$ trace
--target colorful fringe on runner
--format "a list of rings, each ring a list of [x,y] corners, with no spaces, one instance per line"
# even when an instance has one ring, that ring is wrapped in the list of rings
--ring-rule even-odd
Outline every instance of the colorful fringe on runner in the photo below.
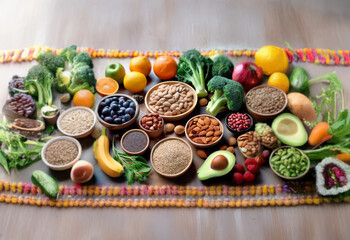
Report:
[[[290,62],[307,62],[326,65],[350,65],[350,54],[349,50],[314,49],[310,48],[298,49],[284,48]],[[77,50],[87,52],[94,58],[129,58],[139,56],[146,56],[152,58],[157,58],[158,56],[167,55],[175,57],[180,57],[183,53],[179,51],[149,51],[141,52],[143,51],[119,50],[114,50],[96,49],[84,47],[78,47]],[[16,62],[17,63],[21,62],[32,61],[37,58],[38,54],[42,51],[51,51],[58,54],[63,49],[54,49],[47,47],[37,46],[35,47],[29,47],[24,49],[0,51],[0,63]],[[202,55],[210,56],[218,52],[225,54],[232,57],[254,57],[256,50],[209,50],[207,51],[202,51]]]
[[[56,201],[48,198],[42,193],[41,189],[30,183],[15,182],[11,183],[7,181],[0,180],[0,202],[23,205],[48,206],[61,208],[76,207],[89,207],[150,208],[162,207],[171,208],[239,208],[256,207],[279,206],[318,205],[325,203],[331,203],[350,202],[350,198],[327,198],[317,195],[314,184],[310,182],[287,183],[275,185],[252,186],[213,186],[207,187],[185,186],[150,186],[146,185],[136,186],[95,186],[91,185],[59,186],[59,195]]]

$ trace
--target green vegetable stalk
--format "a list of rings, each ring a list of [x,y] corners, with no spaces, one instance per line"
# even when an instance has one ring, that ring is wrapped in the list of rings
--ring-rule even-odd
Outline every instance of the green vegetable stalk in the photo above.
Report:
[[[320,161],[325,158],[327,157],[331,157],[341,153],[350,153],[350,141],[346,141],[331,145],[327,145],[317,149],[311,150],[305,150],[304,153],[313,161]]]

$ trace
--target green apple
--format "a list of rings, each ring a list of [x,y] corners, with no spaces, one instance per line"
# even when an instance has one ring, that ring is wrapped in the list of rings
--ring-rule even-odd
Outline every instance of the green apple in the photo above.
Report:
[[[119,85],[121,85],[123,84],[123,80],[125,75],[125,70],[123,66],[119,63],[111,63],[106,67],[105,74],[106,77],[109,77],[117,81]]]

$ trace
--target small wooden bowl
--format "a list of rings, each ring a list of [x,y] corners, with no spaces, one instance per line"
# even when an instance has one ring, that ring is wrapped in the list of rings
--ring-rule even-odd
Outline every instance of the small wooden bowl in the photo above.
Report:
[[[150,142],[150,140],[146,132],[142,130],[138,129],[132,129],[124,133],[122,137],[120,142],[122,150],[126,153],[130,155],[141,155],[146,152],[149,146]],[[146,137],[146,141],[147,141],[145,148],[138,152],[131,152],[125,149],[125,148],[123,144],[124,139],[126,135],[127,135],[132,132],[139,132],[143,133]]]
[[[254,123],[253,119],[249,113],[244,112],[240,112],[236,111],[237,112],[231,112],[228,114],[227,115],[225,119],[225,124],[228,130],[238,136],[252,130],[252,128],[254,124]],[[231,115],[232,114],[234,113],[243,113],[247,115],[251,122],[249,128],[245,129],[246,130],[239,131],[232,129],[229,125],[228,120]]]
[[[168,81],[164,82],[157,84],[150,89],[148,91],[145,97],[145,105],[149,112],[155,112],[150,108],[149,101],[151,93],[157,89],[162,85],[169,85],[180,84],[187,87],[192,91],[194,98],[194,100],[192,106],[185,112],[181,114],[173,116],[171,116],[159,115],[166,121],[171,121],[171,122],[180,120],[186,117],[193,112],[197,104],[198,100],[197,94],[193,88],[189,85],[185,83],[177,81]]]
[[[218,119],[217,118],[207,114],[202,114],[193,117],[189,120],[187,122],[185,126],[185,133],[186,137],[190,143],[197,147],[201,148],[205,148],[213,146],[219,143],[222,138],[224,134],[224,128],[222,122]],[[189,123],[195,118],[204,117],[202,116],[206,117],[210,117],[209,118],[217,120],[219,122],[220,130],[222,133],[221,135],[215,142],[207,144],[200,144],[193,141],[192,140],[188,135],[187,131],[189,126]]]
[[[43,114],[42,115],[42,116],[47,123],[51,124],[56,125],[58,119],[60,115],[61,111],[59,108],[55,115],[51,116],[47,116]]]
[[[111,94],[113,95],[109,95],[102,98],[99,102],[96,109],[96,115],[99,122],[105,127],[112,130],[120,130],[128,127],[135,122],[138,117],[140,111],[140,107],[137,101],[128,95],[124,94]],[[133,101],[135,104],[136,108],[134,117],[127,122],[122,124],[111,124],[106,122],[101,118],[99,113],[101,102],[105,100],[107,98],[118,97],[122,97],[122,96]]]
[[[96,116],[94,112],[94,111],[87,107],[83,107],[79,106],[77,107],[73,107],[61,113],[57,121],[57,127],[59,131],[65,135],[79,139],[82,138],[89,136],[93,131],[95,127],[96,121]],[[87,130],[81,133],[77,134],[70,134],[64,131],[61,127],[60,123],[62,118],[68,113],[78,109],[85,110],[89,112],[93,115],[94,119],[94,121],[91,127]]]
[[[150,130],[146,129],[142,126],[141,121],[142,118],[141,117],[138,123],[140,128],[147,133],[147,135],[151,138],[156,138],[160,136],[163,132],[164,126],[164,120],[161,116],[162,120],[162,126],[156,130]]]
[[[267,85],[260,85],[256,87],[255,87],[248,91],[245,97],[245,98],[253,91],[259,88],[267,88],[276,89],[282,93],[285,99],[285,103],[282,108],[278,111],[274,113],[270,114],[265,114],[257,112],[248,105],[246,100],[246,108],[248,112],[253,118],[255,122],[263,122],[274,119],[275,118],[284,111],[287,106],[288,102],[287,95],[280,89],[276,87]]]
[[[296,177],[287,177],[277,172],[271,165],[271,160],[275,154],[279,149],[287,148],[291,148],[291,146],[283,146],[276,149],[270,154],[269,163],[271,170],[278,176],[284,179],[289,180],[297,180],[303,178],[308,172],[310,168],[310,160],[304,152],[303,154],[303,151],[299,149],[294,147],[297,150],[305,157],[306,157],[307,161],[307,170],[302,174]]]
[[[190,167],[192,163],[193,159],[193,152],[191,146],[184,140],[180,138],[174,137],[167,137],[169,138],[165,138],[155,144],[151,151],[150,160],[154,170],[159,174],[165,177],[170,178],[175,178],[180,176],[184,174]],[[188,164],[185,169],[184,168],[181,172],[174,174],[169,174],[163,173],[158,170],[154,167],[153,160],[153,155],[156,148],[162,143],[169,140],[178,140],[184,143],[188,146],[188,150],[189,150],[191,155],[190,159],[191,158]]]

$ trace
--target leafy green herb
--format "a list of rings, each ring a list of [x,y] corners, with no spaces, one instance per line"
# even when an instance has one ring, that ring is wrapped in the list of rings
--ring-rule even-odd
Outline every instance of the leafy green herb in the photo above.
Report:
[[[55,125],[53,124],[46,124],[45,131],[44,129],[43,134],[51,135],[53,132],[55,128]]]
[[[303,151],[309,158],[311,160],[316,160],[318,161],[324,159],[324,158],[334,156],[341,153],[350,153],[350,141],[345,141],[332,145],[327,145],[323,147],[317,149],[311,150],[307,150]]]
[[[311,85],[320,82],[325,82],[329,84],[329,88],[327,89],[322,88],[322,92],[320,94],[313,97],[312,102],[317,115],[317,119],[315,123],[309,123],[306,125],[314,125],[319,122],[323,121],[331,124],[336,121],[337,115],[337,101],[339,94],[341,100],[340,105],[341,103],[340,111],[344,109],[344,97],[342,84],[335,73],[329,73],[324,75],[310,80],[308,85]],[[317,106],[316,100],[321,99],[321,103]]]
[[[113,140],[113,158],[121,164],[124,168],[125,172],[125,176],[129,184],[131,184],[135,181],[143,182],[147,179],[148,175],[151,170],[151,168],[147,163],[147,162],[143,157],[139,156],[130,156],[127,154],[117,150],[115,147],[114,142],[114,138]]]
[[[20,169],[26,167],[35,162],[41,159],[41,150],[45,143],[43,142],[32,141],[28,141],[21,135],[17,133],[10,131],[9,127],[7,122],[3,121],[0,124],[0,140],[3,144],[1,151],[4,157],[7,162],[8,169],[15,168]],[[6,170],[6,164],[2,164]]]
[[[350,116],[347,108],[339,113],[338,118],[333,124],[331,124],[328,130],[328,133],[334,136],[329,140],[327,141],[330,143],[336,143],[344,141],[348,141],[348,140],[350,137]]]
[[[2,150],[0,150],[0,163],[4,168],[9,175],[10,173],[8,163],[6,159]]]

